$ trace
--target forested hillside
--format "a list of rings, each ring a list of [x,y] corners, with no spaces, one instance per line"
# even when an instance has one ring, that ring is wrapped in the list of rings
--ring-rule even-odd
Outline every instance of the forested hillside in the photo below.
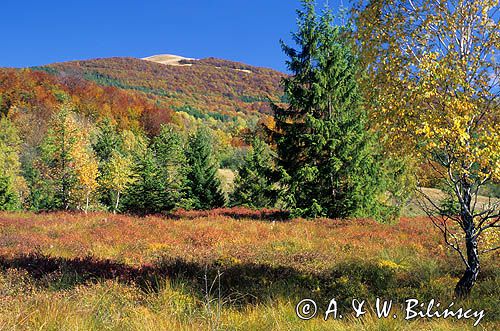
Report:
[[[46,132],[49,119],[65,104],[70,104],[71,109],[81,117],[81,121],[92,125],[108,118],[120,130],[142,131],[151,137],[160,133],[162,124],[172,124],[181,131],[192,132],[201,124],[209,128],[216,137],[217,149],[222,151],[221,160],[232,159],[244,143],[241,134],[271,114],[270,101],[281,101],[283,93],[279,83],[285,75],[271,69],[259,68],[240,63],[212,58],[200,60],[183,60],[183,66],[173,66],[132,58],[110,58],[53,64],[27,69],[0,68],[0,113],[6,115],[15,122],[26,146],[38,146]]]
[[[19,124],[27,126],[27,132],[31,130],[31,125],[36,125],[38,135],[42,132],[50,116],[65,102],[70,102],[78,113],[94,121],[104,118],[109,118],[117,123],[121,129],[137,129],[141,127],[147,128],[154,122],[171,122],[173,112],[165,107],[160,107],[143,95],[113,87],[104,87],[83,79],[63,75],[57,76],[42,72],[25,69],[6,69],[0,68],[0,114],[11,116],[18,119]]]
[[[102,86],[110,86],[136,92],[147,97],[162,109],[173,110],[181,114],[183,119],[193,120],[198,119],[208,123],[213,128],[218,128],[228,132],[235,127],[241,128],[254,125],[260,118],[260,114],[270,114],[269,101],[280,101],[282,94],[280,86],[280,81],[285,75],[274,70],[250,66],[245,64],[212,58],[197,60],[183,60],[182,64],[191,64],[183,66],[173,66],[132,58],[117,58],[112,58],[58,63],[32,69],[45,71],[58,77],[74,77],[92,81]]]

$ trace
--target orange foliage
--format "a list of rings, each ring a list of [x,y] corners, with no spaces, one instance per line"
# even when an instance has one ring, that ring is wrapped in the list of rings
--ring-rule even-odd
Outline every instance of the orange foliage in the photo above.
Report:
[[[282,94],[280,82],[285,75],[271,69],[255,67],[239,63],[211,58],[199,60],[186,61],[193,66],[170,66],[141,60],[133,58],[108,58],[52,64],[44,68],[48,70],[52,70],[59,74],[95,80],[98,84],[116,86],[130,90],[141,91],[151,99],[173,108],[189,105],[204,113],[213,112],[246,118],[261,113],[270,113],[268,98],[278,102]]]
[[[43,72],[24,69],[20,70],[10,69],[0,69],[0,112],[11,112],[13,117],[31,118],[35,123],[26,124],[19,121],[21,125],[25,125],[42,129],[51,115],[63,101],[70,101],[79,113],[94,121],[108,116],[123,129],[138,128],[144,125],[144,123],[159,122],[165,123],[170,122],[172,111],[166,108],[162,109],[155,105],[152,101],[136,92],[122,90],[114,87],[103,87],[83,79],[65,76],[54,76]]]
[[[271,210],[256,211],[243,208],[232,208],[202,212],[180,211],[167,216],[150,216],[143,218],[102,213],[91,213],[87,215],[61,212],[48,214],[14,213],[0,213],[0,227],[3,233],[0,256],[11,256],[38,252],[47,255],[73,258],[91,256],[100,259],[118,260],[133,265],[142,265],[154,262],[160,256],[183,259],[189,261],[227,261],[249,263],[257,261],[274,265],[286,265],[305,271],[318,272],[331,268],[340,262],[354,258],[369,261],[380,259],[380,254],[386,250],[397,252],[410,251],[413,259],[432,259],[453,262],[454,255],[447,253],[446,247],[440,246],[440,235],[427,218],[404,218],[394,225],[380,224],[370,220],[339,220],[321,219],[313,221],[298,219],[288,220],[286,214]]]

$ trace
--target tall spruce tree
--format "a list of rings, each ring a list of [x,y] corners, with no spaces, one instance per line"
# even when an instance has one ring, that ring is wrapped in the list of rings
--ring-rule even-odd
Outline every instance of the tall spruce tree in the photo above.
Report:
[[[253,208],[258,208],[275,207],[278,197],[278,188],[276,184],[277,172],[274,166],[273,154],[269,146],[261,139],[255,138],[252,143],[252,147],[246,156],[244,162],[238,169],[238,173],[235,182],[235,189],[232,195],[232,201],[233,205],[241,205]]]
[[[306,0],[302,2],[305,9],[298,11],[298,31],[292,35],[298,49],[287,46],[282,42],[283,51],[289,58],[287,65],[292,75],[284,79],[283,84],[288,106],[285,108],[274,105],[276,127],[275,138],[280,164],[287,173],[283,186],[286,191],[286,202],[296,215],[309,217],[326,216],[330,217],[379,216],[384,207],[378,200],[385,189],[381,182],[381,170],[371,135],[367,128],[367,116],[362,106],[356,78],[357,72],[356,58],[345,40],[346,28],[335,26],[331,12],[327,9],[319,16],[315,10],[314,1]]]
[[[129,212],[143,214],[159,213],[163,211],[161,200],[161,193],[163,190],[163,183],[160,177],[160,170],[156,158],[154,150],[147,138],[140,132],[123,131],[123,153],[132,159],[133,163],[131,175],[132,181],[126,191],[122,200],[124,209]]]
[[[190,189],[190,197],[192,200],[194,209],[206,210],[224,206],[226,203],[226,199],[221,187],[221,182],[217,175],[218,168],[213,153],[212,142],[212,138],[209,132],[204,128],[199,128],[196,133],[190,137],[187,153],[189,168],[188,178]]]

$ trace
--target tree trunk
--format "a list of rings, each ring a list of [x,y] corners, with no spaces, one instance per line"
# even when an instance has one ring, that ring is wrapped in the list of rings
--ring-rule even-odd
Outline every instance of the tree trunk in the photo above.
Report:
[[[474,230],[474,225],[472,217],[463,216],[466,234],[466,239],[465,237],[466,245],[467,261],[468,265],[464,274],[457,284],[455,288],[455,296],[459,298],[467,298],[470,294],[473,287],[477,279],[480,269],[479,255],[478,251],[477,242],[477,238],[473,238]]]
[[[115,215],[118,208],[120,197],[120,193],[118,190],[117,195],[117,197],[115,207],[113,212]]]
[[[89,197],[90,193],[87,193],[86,198],[85,214],[87,214],[89,206]]]

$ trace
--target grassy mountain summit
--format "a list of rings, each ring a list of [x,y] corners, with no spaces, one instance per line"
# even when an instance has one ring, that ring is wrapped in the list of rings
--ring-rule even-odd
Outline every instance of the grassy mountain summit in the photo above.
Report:
[[[158,63],[167,65],[180,66],[192,66],[192,64],[188,63],[182,63],[183,61],[190,60],[196,60],[192,58],[188,58],[176,55],[168,54],[162,54],[160,55],[155,55],[143,58],[141,60],[145,60]]]

